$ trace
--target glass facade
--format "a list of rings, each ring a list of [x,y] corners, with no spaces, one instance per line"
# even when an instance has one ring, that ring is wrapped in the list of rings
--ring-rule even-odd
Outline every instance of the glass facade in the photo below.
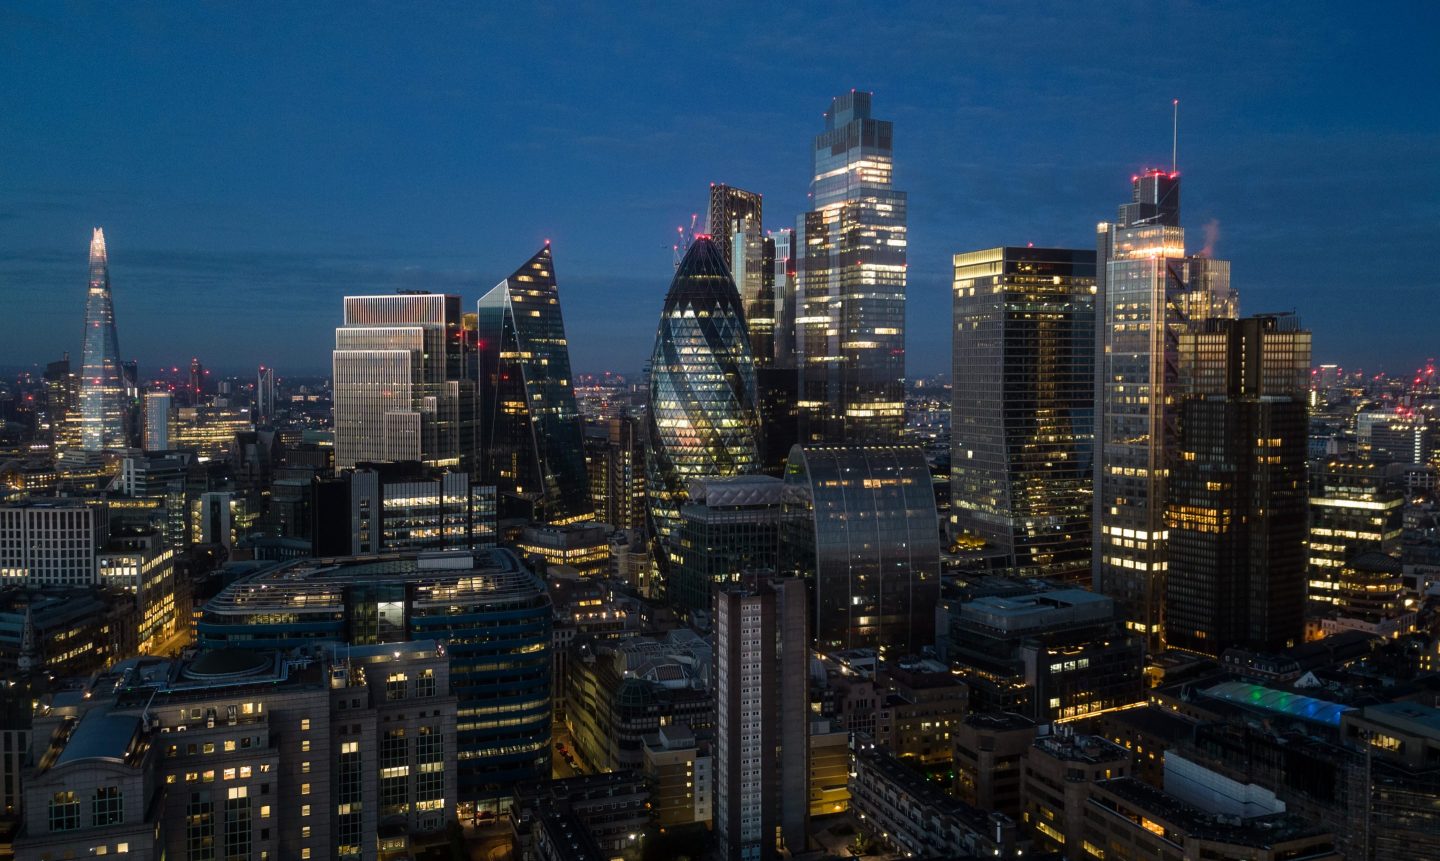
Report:
[[[796,358],[800,369],[801,443],[847,443],[894,442],[904,424],[906,237],[907,196],[892,187],[893,123],[871,117],[871,94],[853,91],[835,98],[825,114],[826,128],[814,141],[814,178],[811,185],[812,210],[799,218],[796,231],[799,238],[795,330]]]
[[[827,650],[868,647],[878,649],[883,659],[915,654],[935,641],[935,612],[940,592],[939,570],[940,530],[930,472],[922,448],[895,446],[795,446],[787,461],[783,510],[782,566],[811,578],[815,604],[814,637],[818,649]]]
[[[486,462],[485,479],[495,484],[500,494],[526,500],[533,508],[533,519],[560,523],[588,519],[594,510],[589,494],[583,442],[583,427],[573,389],[570,363],[551,251],[548,243],[508,278],[477,302],[477,333],[482,391],[481,446]]]
[[[337,328],[333,364],[333,387],[335,426],[335,469],[342,470],[363,462],[419,461],[433,466],[454,466],[472,470],[475,446],[475,384],[472,378],[473,349],[462,329],[459,296],[424,293],[410,293],[387,296],[345,297],[343,327]]]
[[[742,475],[756,472],[759,462],[755,367],[740,299],[720,249],[709,237],[700,236],[690,246],[675,275],[665,301],[651,362],[647,482],[651,534],[668,550],[676,537],[689,478]],[[672,561],[668,551],[661,570]]]
[[[108,259],[103,230],[98,227],[94,229],[89,255],[89,284],[87,294],[82,376],[80,390],[81,424],[81,448],[88,453],[128,448],[126,428],[127,401],[119,354],[113,302],[108,270]]]
[[[1318,604],[1339,604],[1343,568],[1348,561],[1361,554],[1376,552],[1392,555],[1400,551],[1404,496],[1400,490],[1387,486],[1384,465],[1352,458],[1332,458],[1321,464],[1311,477],[1309,499],[1309,566],[1308,599]]]
[[[1016,575],[1089,581],[1091,561],[1090,516],[1092,497],[1095,255],[1093,251],[1023,247],[1005,247],[954,255],[954,322],[951,439],[951,532],[983,538],[997,565]]]
[[[753,572],[777,572],[780,564],[780,529],[782,481],[771,476],[738,476],[727,478],[692,479],[689,486],[689,501],[681,508],[681,522],[675,549],[679,561],[672,569],[665,591],[672,602],[690,611],[710,609],[713,584],[738,581],[741,574]]]
[[[1131,628],[1145,636],[1152,649],[1162,646],[1168,531],[1165,521],[1166,479],[1178,436],[1177,386],[1179,337],[1194,321],[1235,316],[1236,304],[1226,261],[1184,256],[1184,230],[1178,226],[1179,175],[1153,170],[1132,179],[1132,201],[1120,207],[1120,223],[1101,223],[1097,229],[1096,453],[1092,521],[1094,587],[1116,599]]]
[[[1217,657],[1231,647],[1274,653],[1303,641],[1306,567],[1306,457],[1308,442],[1308,384],[1310,333],[1300,329],[1296,317],[1272,317],[1211,321],[1181,336],[1179,344],[1180,442],[1168,481],[1169,568],[1166,583],[1166,640],[1173,647]]]

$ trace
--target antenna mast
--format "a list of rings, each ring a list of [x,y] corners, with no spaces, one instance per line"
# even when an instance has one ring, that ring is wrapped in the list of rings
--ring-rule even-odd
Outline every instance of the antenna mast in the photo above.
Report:
[[[1177,163],[1178,147],[1178,97],[1172,103],[1172,174],[1178,171]]]

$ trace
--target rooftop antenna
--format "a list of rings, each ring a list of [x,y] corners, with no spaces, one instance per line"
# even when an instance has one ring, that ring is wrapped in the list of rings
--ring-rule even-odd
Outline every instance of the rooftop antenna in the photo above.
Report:
[[[1178,169],[1177,165],[1178,143],[1178,97],[1172,101],[1172,174],[1176,173]]]

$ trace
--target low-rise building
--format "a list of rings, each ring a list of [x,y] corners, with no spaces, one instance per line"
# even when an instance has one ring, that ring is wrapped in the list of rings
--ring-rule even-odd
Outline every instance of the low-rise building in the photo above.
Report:
[[[1293,858],[1308,861],[1343,861],[1330,830],[1284,812],[1245,819],[1207,813],[1134,778],[1123,777],[1092,783],[1084,814],[1084,828],[1079,850],[1071,849],[1068,857],[1097,861],[1104,859],[1140,858],[1164,861],[1201,861],[1205,859],[1232,859],[1236,861],[1286,861]]]
[[[1089,785],[1097,781],[1129,776],[1132,756],[1122,748],[1100,737],[1063,733],[1042,735],[1036,738],[1026,754],[1023,767],[1023,820],[1034,833],[1036,850],[1057,852],[1078,858],[1083,837],[1084,810],[1090,791]]]
[[[713,816],[713,791],[714,783],[713,760],[709,743],[698,738],[686,723],[672,723],[645,737],[643,769],[649,788],[653,818],[656,824],[666,827],[691,823],[709,823]]]
[[[150,858],[237,857],[377,859],[411,851],[431,839],[440,839],[455,813],[455,709],[444,648],[432,641],[328,651],[288,652],[206,651],[189,660],[134,659],[43,700],[33,723],[31,767],[24,779],[25,824],[16,840],[17,855],[43,860],[118,853]]]
[[[1029,845],[1019,834],[1015,820],[1000,812],[989,812],[947,795],[921,774],[884,751],[864,742],[855,752],[853,773],[850,781],[851,809],[868,832],[907,857],[932,858],[963,856],[1010,859],[1024,857]]]
[[[848,783],[851,733],[826,719],[815,719],[810,722],[809,743],[809,813],[811,817],[844,812],[849,807],[850,795]]]
[[[527,781],[516,785],[509,812],[514,858],[518,861],[606,861],[633,847],[649,823],[650,797],[644,777],[637,771],[625,770],[545,781]]]
[[[988,712],[969,715],[961,722],[954,735],[954,761],[956,777],[956,797],[981,809],[1000,811],[1018,820],[1023,808],[1021,792],[1023,763],[1037,732],[1036,723],[1025,716],[1011,713]]]

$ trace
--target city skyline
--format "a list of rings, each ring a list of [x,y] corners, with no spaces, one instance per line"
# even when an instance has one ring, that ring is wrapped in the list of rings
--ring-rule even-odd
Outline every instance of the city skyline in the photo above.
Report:
[[[469,303],[508,271],[517,250],[551,237],[567,259],[567,303],[576,372],[640,369],[667,283],[674,226],[703,211],[709,182],[735,183],[766,196],[767,228],[788,226],[806,208],[806,143],[827,100],[855,86],[876,92],[896,126],[896,184],[911,192],[907,366],[913,377],[946,369],[948,258],[963,249],[1031,241],[1038,245],[1083,247],[1118,177],[1169,161],[1169,100],[1181,98],[1179,168],[1189,177],[1185,226],[1198,239],[1209,229],[1258,311],[1303,310],[1316,335],[1315,360],[1404,374],[1433,352],[1422,326],[1402,313],[1428,289],[1385,249],[1430,247],[1440,176],[1430,159],[1437,121],[1383,81],[1434,81],[1437,72],[1403,47],[1427,28],[1394,20],[1325,40],[1338,12],[1285,12],[1280,36],[1258,33],[1242,9],[1156,9],[1144,25],[1186,26],[1201,34],[1158,63],[1146,62],[1142,86],[1119,80],[1142,65],[1137,57],[1112,70],[1067,44],[1088,41],[1101,57],[1142,26],[1136,15],[1080,23],[1052,13],[1011,25],[977,12],[938,12],[903,62],[883,63],[920,11],[903,7],[873,35],[884,48],[872,63],[778,34],[785,29],[737,24],[736,39],[823,61],[746,69],[743,82],[768,75],[784,98],[689,100],[688,62],[659,52],[673,25],[601,21],[607,39],[581,40],[587,22],[538,19],[573,56],[504,94],[506,45],[484,61],[467,56],[429,20],[406,24],[392,55],[433,39],[440,58],[421,58],[402,81],[379,80],[374,102],[349,119],[305,100],[376,83],[328,46],[299,39],[323,22],[300,22],[275,46],[250,46],[260,24],[233,27],[224,10],[200,10],[159,22],[138,17],[66,15],[42,8],[10,14],[13,45],[0,73],[24,70],[35,84],[7,105],[15,130],[0,177],[10,228],[0,240],[0,288],[28,327],[6,331],[2,365],[27,366],[80,348],[81,269],[73,249],[86,228],[106,226],[126,348],[144,372],[198,355],[212,368],[274,366],[283,374],[324,373],[323,333],[335,325],[334,307],[342,294],[420,288],[459,293]],[[217,71],[254,49],[276,70],[222,82],[181,44],[186,31],[215,27],[235,32],[214,60]],[[1020,68],[985,45],[1020,27],[1039,45],[1057,47],[1068,76]],[[1347,206],[1403,168],[1409,193],[1355,221]],[[100,142],[78,135],[102,93],[132,134]],[[126,89],[75,86],[99,71],[82,51],[115,41],[128,47],[110,58]],[[183,114],[188,130],[154,148],[157,130],[137,125],[155,108]],[[149,51],[164,68],[195,69],[193,89],[176,95],[144,58]],[[1246,57],[1246,74],[1189,71],[1199,56]],[[1308,266],[1338,241],[1381,252]],[[341,24],[361,43],[381,39],[382,21]],[[476,95],[436,78],[444,61],[460,83],[496,82]],[[935,61],[947,46],[980,46],[962,64]],[[516,27],[477,15],[473,28],[501,37]],[[586,78],[585,63],[605,66],[610,53],[635,59]],[[540,120],[520,112],[547,95],[555,106]],[[290,101],[275,94],[292,79],[311,87]],[[606,206],[606,230],[586,229],[587,214]],[[716,45],[691,45],[702,57],[729,62]],[[345,142],[318,132],[326,119],[339,121]],[[1343,302],[1359,283],[1368,289],[1364,306]],[[832,32],[842,49],[863,36]],[[357,181],[379,168],[382,182]]]

